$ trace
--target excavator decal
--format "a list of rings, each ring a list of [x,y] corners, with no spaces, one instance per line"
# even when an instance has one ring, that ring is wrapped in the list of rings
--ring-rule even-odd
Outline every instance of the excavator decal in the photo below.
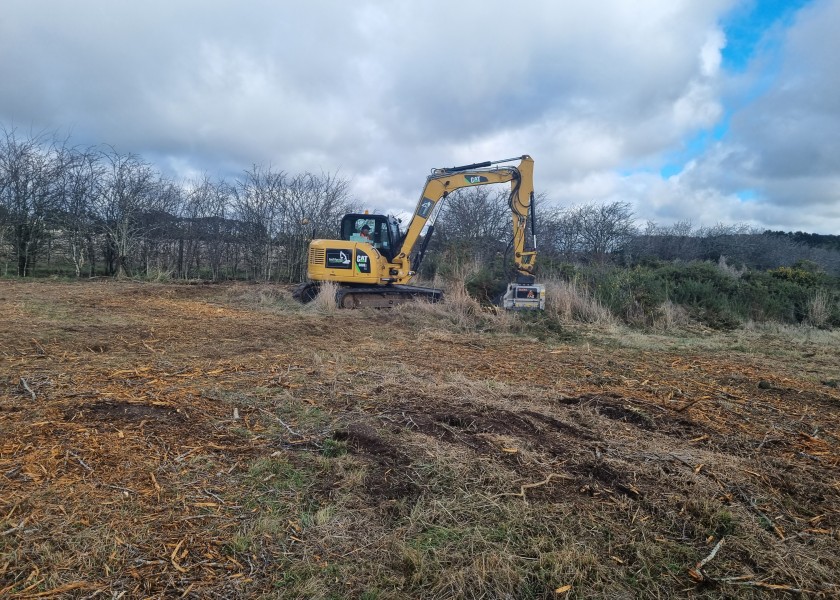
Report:
[[[326,258],[327,268],[351,269],[351,262],[348,255],[349,251],[343,250],[328,249],[326,252]]]
[[[435,203],[433,200],[424,197],[417,211],[417,215],[424,219],[428,218],[429,215]]]
[[[356,259],[355,263],[357,272],[366,274],[370,273],[370,269],[371,269],[369,257],[366,253],[362,251],[357,249],[356,254]]]

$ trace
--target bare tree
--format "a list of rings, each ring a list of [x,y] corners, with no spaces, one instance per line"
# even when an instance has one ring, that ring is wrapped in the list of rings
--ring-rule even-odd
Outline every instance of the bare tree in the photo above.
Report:
[[[174,274],[176,258],[173,250],[180,238],[178,213],[182,205],[183,187],[158,175],[150,189],[146,205],[139,215],[140,242],[139,247],[140,251],[139,260],[147,277],[170,277]]]
[[[314,238],[332,236],[337,231],[343,214],[357,210],[349,196],[349,186],[348,181],[327,173],[316,175],[307,172],[288,179],[283,189],[283,210],[278,214],[281,218],[278,228],[282,248],[280,269],[288,281],[293,282],[303,281],[305,273],[309,241]]]
[[[200,230],[212,276],[214,280],[221,278],[223,265],[227,265],[229,273],[235,277],[237,272],[241,245],[237,237],[237,224],[229,215],[233,212],[231,207],[233,196],[233,189],[227,182],[220,180],[208,187],[208,192],[204,203],[203,226]]]
[[[215,181],[206,173],[200,180],[188,183],[184,190],[179,219],[177,247],[177,276],[186,278],[200,276],[206,265],[213,280],[221,279],[226,257],[230,268],[235,269],[238,241],[236,237],[236,222],[229,218],[231,212],[232,196],[231,187],[223,180]]]
[[[610,254],[622,251],[637,233],[630,204],[622,202],[614,202],[606,204],[590,204],[568,208],[542,215],[540,229],[549,249],[567,260],[586,258],[602,261]]]
[[[105,254],[109,260],[110,272],[118,276],[124,276],[131,273],[130,262],[131,253],[135,251],[143,237],[142,215],[153,208],[156,177],[152,167],[133,154],[121,154],[112,149],[104,154],[104,170],[94,205],[101,226],[105,233],[106,239]]]
[[[572,218],[578,228],[578,237],[581,251],[589,254],[597,260],[604,260],[609,253],[621,250],[634,234],[636,230],[633,222],[633,214],[629,204],[622,202],[614,202],[607,204],[591,204],[580,207],[572,212]]]
[[[179,220],[176,276],[182,278],[190,278],[194,264],[196,273],[200,272],[202,256],[203,226],[203,220],[207,215],[210,202],[213,196],[213,184],[206,173],[201,181],[189,183],[184,194],[184,200],[179,213]]]
[[[15,132],[3,130],[3,137],[0,141],[0,204],[3,208],[3,217],[10,234],[13,255],[17,264],[17,275],[22,276],[30,275],[38,254],[49,238],[47,220],[56,201],[55,180],[56,164],[54,146],[46,144],[42,136],[20,140]]]
[[[701,242],[690,221],[684,220],[669,226],[663,226],[651,221],[647,223],[643,232],[639,234],[628,244],[626,249],[628,254],[635,259],[640,258],[654,258],[670,261],[677,260],[688,261],[701,259],[703,251]]]
[[[497,189],[484,186],[460,189],[449,195],[442,204],[441,212],[437,220],[433,251],[444,252],[449,256],[449,261],[476,260],[485,264],[492,262],[493,258],[502,255],[511,237],[511,211],[508,205],[509,192],[504,189]]]
[[[569,217],[569,211],[556,207],[540,207],[536,214],[537,228],[541,258],[539,262],[544,262],[546,258],[551,257],[566,260],[573,260],[579,252],[579,229],[576,222]]]
[[[89,272],[92,276],[95,271],[95,250],[93,240],[95,233],[95,220],[93,206],[102,172],[99,154],[91,150],[79,150],[63,147],[56,156],[61,166],[57,171],[58,185],[58,221],[67,245],[67,249],[77,277],[81,275],[83,266],[88,262]]]
[[[240,221],[243,240],[244,257],[249,269],[249,276],[255,279],[270,280],[272,275],[273,256],[276,249],[276,235],[278,231],[278,223],[282,222],[283,198],[283,188],[287,179],[284,172],[255,165],[245,173],[244,178],[237,181],[234,187],[234,200],[236,213]]]

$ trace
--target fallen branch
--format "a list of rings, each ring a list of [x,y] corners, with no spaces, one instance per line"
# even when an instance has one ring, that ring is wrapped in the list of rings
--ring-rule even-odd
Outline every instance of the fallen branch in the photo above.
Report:
[[[190,516],[182,517],[178,519],[179,522],[184,521],[190,521],[199,519],[212,518],[219,518],[232,520],[236,520],[236,518],[225,514],[217,514],[207,513],[209,514],[194,515]]]
[[[726,578],[714,580],[717,582],[732,585],[748,586],[763,589],[788,592],[797,594],[812,593],[807,590],[790,586],[777,584],[773,584],[757,581],[744,581],[740,578]]]
[[[304,437],[303,435],[295,431],[278,416],[271,412],[260,407],[260,411],[267,415],[271,416],[279,422],[283,426],[288,430],[290,434],[300,437]]]
[[[92,589],[96,586],[90,583],[82,581],[71,582],[49,590],[36,593],[23,593],[27,590],[22,591],[20,594],[13,596],[18,598],[27,599],[42,598],[64,594],[71,591],[85,589]]]
[[[701,396],[689,401],[683,405],[673,410],[679,413],[684,411],[699,403],[704,400],[711,399],[711,396]]]
[[[37,398],[36,394],[31,388],[28,384],[28,383],[24,378],[20,378],[20,383],[25,390],[29,393],[33,401],[37,400]]]
[[[573,478],[568,476],[550,473],[545,480],[539,482],[521,485],[519,493],[503,493],[496,496],[496,497],[515,496],[525,498],[525,490],[543,486],[549,483],[551,479],[555,477],[562,479],[573,480]]]
[[[710,554],[696,564],[695,569],[700,570],[714,558],[724,543],[726,537],[722,537],[719,541],[714,547]]]
[[[105,487],[121,491],[126,494],[130,493],[133,494],[137,495],[139,494],[136,490],[129,488],[113,485],[107,484],[103,484],[104,486]]]
[[[67,450],[67,454],[77,460],[81,466],[89,472],[92,472],[94,469],[84,462],[80,456],[71,450]]]
[[[744,491],[739,488],[738,489],[739,494],[744,501],[748,503],[749,507],[759,516],[768,527],[772,529],[775,534],[783,541],[786,539],[782,530],[763,512],[759,509],[753,498],[749,497]]]
[[[32,342],[36,347],[40,356],[46,356],[47,353],[43,346],[35,339],[33,337],[31,340]]]
[[[178,553],[186,539],[183,539],[177,543],[170,556],[170,561],[174,568],[181,573],[186,573],[188,569],[181,566],[178,561]]]
[[[0,536],[4,536],[9,535],[19,530],[22,530],[26,524],[28,520],[28,518],[23,519],[18,525],[0,533]]]
[[[768,441],[770,433],[776,429],[775,425],[773,425],[766,433],[763,438],[763,439],[756,449],[756,452],[762,449],[767,441]]]

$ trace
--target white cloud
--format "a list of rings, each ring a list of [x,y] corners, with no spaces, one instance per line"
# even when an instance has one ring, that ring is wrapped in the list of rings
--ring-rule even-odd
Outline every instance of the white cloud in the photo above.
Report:
[[[721,64],[721,52],[726,44],[726,39],[724,34],[720,29],[715,29],[707,33],[706,40],[700,51],[700,74],[704,77],[715,77],[719,72]]]

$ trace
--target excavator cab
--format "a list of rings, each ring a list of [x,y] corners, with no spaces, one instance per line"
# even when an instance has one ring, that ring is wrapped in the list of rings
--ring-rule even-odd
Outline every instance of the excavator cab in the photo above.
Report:
[[[390,261],[396,254],[400,244],[401,238],[397,219],[392,216],[355,213],[351,213],[344,216],[341,223],[341,240],[369,243]]]

